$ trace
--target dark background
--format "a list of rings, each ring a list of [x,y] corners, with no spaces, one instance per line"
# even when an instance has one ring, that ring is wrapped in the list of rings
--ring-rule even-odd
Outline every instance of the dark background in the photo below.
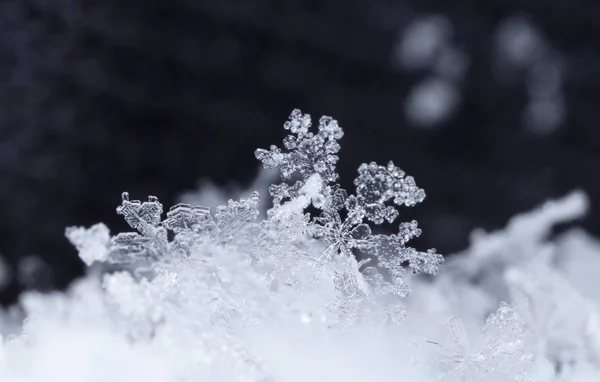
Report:
[[[284,136],[282,124],[294,107],[318,117],[322,114],[335,116],[344,128],[340,167],[342,183],[349,188],[358,165],[365,161],[394,162],[414,177],[428,195],[426,202],[402,214],[404,219],[418,219],[424,231],[419,247],[435,247],[444,254],[464,248],[474,227],[500,228],[510,216],[575,188],[584,188],[594,201],[600,195],[600,130],[596,124],[600,117],[600,3],[592,0],[340,0],[320,1],[244,0],[99,0],[3,0],[0,4],[0,252],[13,271],[13,281],[0,292],[0,303],[9,304],[23,288],[61,289],[84,269],[63,234],[65,226],[105,222],[114,232],[127,228],[114,211],[125,189],[136,199],[156,194],[168,208],[182,192],[194,188],[199,178],[210,178],[220,185],[250,182],[258,171],[253,149],[279,143]],[[593,211],[584,224],[594,233],[600,233],[600,214]]]

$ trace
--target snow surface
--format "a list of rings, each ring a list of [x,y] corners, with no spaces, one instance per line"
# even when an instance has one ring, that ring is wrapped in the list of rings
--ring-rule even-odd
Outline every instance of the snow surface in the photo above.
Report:
[[[423,200],[424,192],[392,162],[385,167],[373,163],[360,166],[355,194],[349,195],[333,183],[340,128],[329,119],[323,119],[318,133],[309,133],[309,119],[295,111],[286,127],[296,138],[286,140],[287,151],[274,147],[256,153],[268,166],[283,166],[283,176],[299,175],[297,187],[284,182],[270,189],[274,203],[263,221],[258,216],[258,193],[209,209],[183,204],[172,207],[162,222],[162,206],[155,197],[143,202],[124,197],[118,211],[137,232],[111,236],[104,225],[66,230],[85,264],[110,262],[113,270],[102,273],[91,272],[64,292],[45,294],[31,292],[21,295],[22,314],[14,310],[0,313],[0,382],[229,381],[233,382],[368,381],[486,381],[594,382],[600,380],[600,299],[597,276],[600,254],[600,243],[578,228],[554,237],[550,234],[554,225],[578,219],[588,210],[586,194],[578,191],[512,219],[503,231],[474,233],[471,247],[442,261],[434,251],[421,252],[404,245],[409,239],[422,233],[415,222],[401,223],[397,235],[373,235],[369,228],[386,219],[395,221],[398,205],[411,206]],[[352,252],[363,252],[371,261],[357,262]],[[311,206],[322,213],[312,217],[304,208]],[[436,275],[427,279],[418,275],[419,271]]]

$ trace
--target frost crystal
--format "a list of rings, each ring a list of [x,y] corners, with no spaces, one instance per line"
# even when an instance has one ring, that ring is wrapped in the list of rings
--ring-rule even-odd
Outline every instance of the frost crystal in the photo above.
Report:
[[[318,131],[316,134],[309,131],[312,124],[310,115],[301,113],[297,108],[291,114],[288,122],[284,123],[284,128],[292,133],[284,141],[285,148],[291,152],[282,154],[281,149],[275,146],[271,146],[269,151],[262,149],[256,149],[255,156],[263,163],[266,168],[280,167],[282,175],[285,179],[289,179],[293,173],[298,172],[305,179],[314,174],[319,174],[325,181],[335,181],[338,176],[335,169],[338,158],[335,154],[341,149],[337,142],[343,135],[342,129],[338,126],[337,121],[325,116],[320,119]]]
[[[28,311],[47,312],[54,303],[60,313],[77,307],[87,293],[95,313],[83,309],[69,313],[85,322],[84,327],[104,326],[116,329],[120,341],[157,355],[171,377],[156,377],[162,381],[192,381],[272,382],[286,379],[273,361],[275,347],[265,350],[262,344],[285,342],[319,351],[313,344],[322,343],[325,349],[347,335],[355,337],[360,328],[399,330],[406,313],[400,298],[408,294],[407,273],[436,273],[444,258],[433,250],[421,252],[408,246],[408,242],[421,234],[416,221],[400,223],[395,234],[374,233],[375,226],[397,221],[399,206],[413,206],[425,199],[425,193],[392,162],[384,166],[373,163],[360,165],[354,184],[357,190],[350,194],[337,184],[336,166],[343,130],[333,118],[322,117],[315,131],[311,131],[311,117],[295,109],[285,127],[289,132],[282,149],[275,146],[254,153],[266,168],[278,168],[282,175],[280,183],[270,186],[273,205],[260,220],[258,193],[211,208],[185,203],[176,204],[163,214],[163,205],[152,195],[146,201],[131,200],[126,192],[117,211],[133,230],[109,237],[107,228],[100,225],[87,231],[79,228],[69,229],[67,235],[80,251],[80,255],[85,262],[102,261],[116,265],[109,268],[118,272],[104,274],[101,281],[90,277],[87,282],[73,288],[73,297],[29,304]],[[262,361],[261,354],[271,354],[271,363]],[[326,380],[323,374],[301,380]],[[271,337],[265,342],[258,333]],[[57,314],[56,321],[67,315]]]
[[[360,165],[355,181],[356,194],[350,195],[335,182],[338,177],[335,167],[340,147],[337,141],[343,136],[343,131],[336,120],[326,116],[320,119],[317,132],[311,132],[311,117],[295,109],[283,127],[291,133],[284,140],[285,151],[273,145],[269,150],[258,149],[255,154],[266,168],[279,167],[284,182],[270,187],[274,205],[265,221],[257,222],[259,197],[255,191],[249,198],[219,206],[213,215],[209,208],[180,203],[170,209],[165,220],[161,221],[163,207],[155,197],[150,196],[146,202],[130,200],[127,192],[123,194],[122,205],[116,210],[136,232],[120,233],[112,239],[109,260],[116,263],[158,262],[169,261],[169,253],[189,254],[196,247],[209,242],[232,246],[245,254],[247,261],[262,269],[271,277],[298,287],[310,288],[315,273],[322,269],[330,273],[333,283],[339,294],[337,301],[331,305],[336,312],[346,312],[351,305],[360,310],[367,301],[375,302],[381,296],[405,296],[409,291],[405,278],[405,267],[415,274],[421,272],[435,274],[444,259],[432,249],[421,253],[405,244],[421,233],[415,221],[400,224],[398,233],[390,235],[373,234],[369,222],[376,225],[397,220],[399,206],[413,206],[424,199],[425,192],[416,186],[415,181],[391,162],[386,167],[373,163]],[[302,238],[307,239],[313,238],[324,244],[323,252],[315,258],[298,240]],[[396,304],[380,306],[377,302],[377,311],[384,311],[391,320],[403,315]],[[304,210],[311,204],[320,212],[315,216],[307,215]],[[354,257],[355,251],[370,259],[358,263]],[[293,184],[285,183],[296,174],[300,178]],[[174,232],[174,238],[168,241],[168,231]],[[369,267],[365,266],[372,258],[376,259]]]
[[[306,182],[311,176],[319,175],[322,181],[319,194],[312,196],[312,205],[321,211],[320,215],[310,218],[307,229],[315,238],[320,239],[327,245],[323,258],[328,259],[334,256],[352,257],[354,250],[376,257],[378,268],[368,267],[363,270],[363,276],[356,270],[366,262],[347,270],[340,269],[336,275],[336,280],[340,280],[338,289],[353,298],[369,292],[365,290],[364,281],[369,281],[377,294],[405,296],[409,291],[405,282],[404,265],[407,264],[413,273],[426,272],[434,275],[444,259],[433,250],[421,252],[406,246],[407,241],[420,234],[416,221],[401,224],[398,235],[374,235],[365,220],[377,224],[394,222],[399,214],[396,206],[414,206],[425,198],[425,192],[417,187],[412,177],[405,177],[405,173],[391,162],[386,166],[380,166],[373,162],[360,165],[355,181],[356,194],[348,196],[347,192],[334,182],[337,178],[335,167],[339,146],[336,140],[343,136],[343,132],[336,121],[328,117],[321,117],[318,134],[310,133],[310,116],[294,110],[285,126],[292,133],[284,141],[284,146],[289,152],[285,152],[273,145],[270,152],[259,148],[255,155],[268,169],[279,165],[283,179],[290,179],[295,172]],[[281,207],[281,201],[296,198],[304,182],[298,181],[294,185],[282,184],[272,186],[270,190],[274,200],[274,210]],[[385,270],[387,278],[378,277],[380,270]]]
[[[106,262],[114,265],[96,267],[62,293],[24,293],[14,315],[0,309],[0,380],[9,382],[68,381],[229,381],[233,382],[326,381],[567,382],[596,382],[600,373],[600,313],[595,273],[600,244],[579,232],[566,232],[557,242],[548,234],[554,224],[581,216],[587,208],[587,197],[579,192],[512,220],[505,231],[475,236],[471,249],[457,256],[439,277],[410,279],[420,292],[405,298],[411,273],[436,273],[443,260],[434,250],[418,251],[407,244],[422,233],[416,221],[400,222],[395,234],[384,235],[378,225],[397,222],[399,206],[414,206],[426,197],[423,191],[395,165],[363,164],[359,168],[354,191],[347,192],[336,183],[335,164],[343,131],[335,120],[324,116],[312,132],[310,116],[294,111],[285,126],[289,133],[283,147],[255,152],[266,167],[280,169],[283,181],[270,187],[273,206],[264,212],[257,193],[210,208],[181,202],[163,214],[163,205],[152,195],[146,201],[130,200],[126,192],[117,211],[133,230],[111,237],[106,225],[67,229],[66,234],[85,263]],[[31,276],[41,264],[33,256],[20,267],[24,276]],[[444,327],[439,317],[455,316]],[[470,329],[484,327],[477,336],[469,335]],[[433,339],[414,344],[417,337]]]
[[[434,356],[432,361],[441,366],[441,380],[451,382],[470,382],[487,381],[494,382],[517,381],[529,381],[529,372],[532,367],[533,356],[528,349],[526,328],[513,308],[506,303],[502,303],[497,311],[488,317],[487,321],[478,338],[474,341],[470,341],[461,318],[455,317],[446,323],[451,340],[443,344],[432,341],[428,341],[433,348]]]
[[[173,250],[180,250],[186,253],[195,244],[199,244],[211,238],[223,242],[231,241],[233,236],[250,227],[249,223],[256,219],[259,214],[258,210],[259,196],[255,191],[249,198],[238,201],[229,200],[227,205],[217,207],[213,218],[209,208],[181,203],[174,206],[170,209],[165,220],[161,221],[163,209],[157,198],[150,196],[147,202],[130,201],[128,193],[124,192],[122,196],[122,205],[117,208],[117,213],[123,215],[127,223],[139,232],[132,232],[120,233],[112,239],[109,261],[116,263],[133,263],[141,260],[146,261],[157,260]],[[168,242],[167,237],[167,230],[173,231],[175,235],[175,240]]]
[[[506,273],[505,277],[510,288],[515,307],[528,326],[539,356],[545,357],[559,368],[563,370],[571,365],[584,363],[587,358],[591,357],[586,342],[590,339],[585,329],[589,319],[596,310],[595,304],[581,296],[561,275],[546,264],[536,262],[519,269],[512,269]]]
[[[122,263],[134,262],[145,259],[149,260],[158,258],[161,253],[165,252],[167,244],[167,235],[166,231],[160,224],[161,215],[163,211],[163,207],[156,197],[150,195],[147,202],[142,202],[138,200],[129,201],[129,193],[125,192],[122,195],[122,204],[117,209],[117,213],[123,216],[128,224],[140,233],[132,232],[120,233],[111,239],[111,251],[108,259],[113,262]]]
[[[385,205],[392,199],[395,205],[413,206],[425,199],[425,194],[423,190],[417,187],[412,177],[404,177],[404,172],[393,164],[393,162],[389,162],[387,167],[379,166],[372,161],[370,164],[363,164],[358,168],[359,175],[354,181],[356,188],[358,204],[365,210],[365,217],[376,224],[381,224],[385,220],[392,222],[397,218],[398,212],[394,207]]]

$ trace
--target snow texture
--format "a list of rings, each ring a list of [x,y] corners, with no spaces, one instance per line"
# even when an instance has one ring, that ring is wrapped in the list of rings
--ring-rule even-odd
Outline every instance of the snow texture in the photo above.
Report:
[[[269,188],[273,205],[261,219],[261,199],[256,191],[213,208],[184,203],[177,204],[164,213],[162,204],[152,195],[147,201],[133,200],[125,192],[117,211],[134,231],[112,235],[102,223],[89,228],[69,228],[65,233],[87,265],[105,264],[104,272],[90,272],[63,293],[44,294],[31,292],[21,295],[20,308],[0,313],[0,380],[4,382],[101,381],[223,381],[227,382],[378,381],[526,382],[597,381],[600,374],[600,295],[593,266],[599,262],[600,244],[578,228],[552,238],[552,226],[580,218],[587,211],[587,197],[579,191],[511,220],[504,230],[491,233],[475,232],[470,249],[450,257],[446,264],[434,250],[417,251],[406,244],[421,233],[416,221],[396,223],[400,207],[412,207],[424,200],[425,192],[396,165],[363,164],[359,167],[353,194],[337,185],[336,162],[343,131],[333,118],[323,117],[313,132],[310,117],[295,109],[284,127],[289,133],[282,149],[276,146],[254,153],[266,168],[279,168],[283,180]],[[397,233],[387,235],[373,232],[384,222],[397,224]]]

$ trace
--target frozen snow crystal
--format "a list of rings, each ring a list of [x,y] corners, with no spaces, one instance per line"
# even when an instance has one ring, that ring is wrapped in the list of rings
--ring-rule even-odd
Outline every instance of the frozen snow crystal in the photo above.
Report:
[[[161,222],[162,204],[151,195],[146,202],[130,200],[127,192],[123,194],[122,205],[116,210],[136,232],[121,233],[112,238],[108,260],[117,263],[155,262],[169,261],[170,253],[188,254],[196,247],[208,242],[231,246],[246,254],[247,260],[262,268],[271,277],[278,275],[292,284],[309,286],[314,275],[302,280],[292,281],[289,276],[283,277],[283,269],[294,275],[304,274],[307,269],[330,269],[334,282],[341,296],[353,296],[354,302],[365,302],[378,296],[405,296],[409,291],[405,278],[405,267],[413,273],[424,272],[434,275],[443,261],[443,257],[432,250],[421,252],[407,246],[407,242],[421,233],[416,221],[400,224],[398,235],[373,234],[369,224],[393,223],[399,215],[397,206],[414,206],[425,198],[425,192],[417,186],[414,180],[391,162],[384,167],[375,163],[361,164],[355,181],[356,195],[350,195],[335,182],[338,177],[335,168],[340,147],[337,141],[344,135],[339,123],[330,117],[321,117],[316,132],[311,132],[311,117],[295,109],[283,127],[291,133],[283,140],[286,152],[273,145],[270,151],[258,149],[255,154],[266,168],[279,167],[284,181],[269,188],[274,201],[266,221],[257,222],[259,195],[255,192],[248,198],[230,202],[216,208],[214,214],[206,207],[180,203],[170,209],[165,220]],[[323,253],[314,260],[299,239],[316,239],[323,244]],[[366,268],[367,261],[357,263],[354,256],[356,251],[376,260]],[[311,203],[318,211],[312,217],[304,211]],[[301,178],[293,184],[287,183],[296,173]],[[380,308],[390,312],[400,312],[388,306]],[[173,240],[168,240],[168,230],[174,233]]]
[[[358,272],[358,268],[366,263],[354,265],[354,269],[339,270],[335,277],[344,281],[344,293],[348,294],[348,285],[352,285],[362,293],[366,293],[363,279],[369,282],[377,294],[404,296],[409,292],[404,275],[405,263],[415,273],[423,272],[435,274],[443,261],[443,257],[432,250],[421,252],[406,246],[407,241],[421,233],[414,222],[401,224],[399,235],[374,235],[367,221],[377,224],[394,222],[398,216],[397,206],[414,206],[425,198],[425,192],[417,186],[413,178],[407,175],[391,161],[384,167],[374,162],[362,164],[358,170],[358,176],[354,181],[357,194],[348,196],[347,192],[334,182],[338,176],[334,173],[339,147],[336,140],[344,135],[336,120],[326,117],[321,118],[317,135],[310,132],[310,117],[295,109],[284,127],[293,133],[284,139],[284,146],[291,151],[284,153],[273,145],[270,151],[258,149],[256,155],[268,169],[279,165],[284,181],[297,171],[304,181],[297,181],[293,186],[286,183],[272,186],[270,190],[274,200],[274,211],[281,209],[282,201],[298,199],[300,190],[317,174],[322,182],[312,186],[311,204],[321,212],[318,216],[309,217],[307,231],[316,238],[322,240],[327,246],[321,261],[337,256],[352,257],[355,250],[377,258],[376,266],[364,268],[364,277]],[[383,271],[386,277],[375,277]],[[345,278],[357,278],[354,282]]]
[[[123,215],[128,224],[139,232],[132,232],[120,233],[111,239],[111,250],[107,260],[116,263],[133,263],[141,261],[147,262],[161,258],[168,259],[168,252],[176,250],[188,252],[193,245],[201,243],[209,239],[219,240],[223,242],[230,241],[234,235],[249,227],[249,223],[257,218],[259,214],[258,208],[259,198],[258,193],[254,192],[250,198],[243,198],[238,201],[229,200],[227,205],[218,206],[213,216],[209,208],[182,203],[173,206],[169,211],[165,220],[161,221],[163,209],[162,205],[156,197],[149,196],[147,203],[136,200],[130,201],[128,193],[124,192],[122,198],[122,205],[117,208],[117,213]],[[169,243],[167,236],[168,229],[175,233],[175,239]]]
[[[337,141],[343,137],[343,131],[336,121],[324,115],[319,121],[318,133],[308,131],[312,125],[310,115],[302,114],[300,110],[296,109],[290,114],[289,121],[284,124],[284,128],[292,133],[284,141],[284,147],[291,152],[284,152],[276,146],[272,145],[269,150],[257,149],[254,155],[264,164],[265,168],[271,168],[279,166],[283,177],[288,180],[293,173],[299,173],[304,180],[317,172],[325,181],[335,181],[338,176],[335,169],[338,158],[335,154],[341,149]]]
[[[354,184],[356,185],[357,197],[359,204],[365,211],[365,217],[377,224],[381,224],[385,219],[389,222],[393,222],[399,214],[394,207],[386,206],[387,201],[393,200],[394,205],[414,206],[425,198],[425,194],[423,190],[417,187],[413,178],[409,176],[405,177],[404,172],[390,161],[386,167],[380,166],[373,162],[369,164],[363,164],[358,168],[359,176],[355,179]]]
[[[117,213],[124,216],[127,223],[140,233],[132,232],[120,233],[111,239],[111,251],[109,257],[110,261],[118,263],[125,263],[151,259],[159,257],[161,253],[165,251],[167,244],[167,234],[165,229],[160,225],[160,221],[163,207],[156,197],[150,195],[147,202],[142,202],[138,200],[129,201],[129,193],[125,192],[122,195],[122,204],[117,209]]]
[[[181,203],[172,207],[167,214],[167,218],[164,222],[165,226],[175,232],[176,234],[183,233],[189,230],[196,231],[212,231],[216,228],[209,208],[205,207]]]
[[[266,167],[280,169],[283,179],[269,188],[273,202],[264,219],[259,217],[259,193],[210,207],[183,203],[171,207],[164,217],[162,204],[152,195],[145,201],[131,200],[126,192],[117,210],[133,230],[110,237],[106,225],[67,229],[66,234],[88,266],[95,262],[113,263],[74,282],[64,293],[24,293],[16,316],[0,311],[0,380],[9,382],[68,381],[229,381],[233,382],[328,381],[362,382],[366,381],[527,382],[597,381],[600,370],[600,317],[596,295],[591,289],[598,244],[573,233],[556,242],[548,235],[553,224],[582,216],[588,206],[586,196],[579,192],[513,219],[504,231],[474,236],[471,249],[456,255],[455,267],[447,267],[441,277],[427,279],[411,276],[421,272],[435,275],[444,259],[433,250],[419,251],[407,245],[422,232],[416,221],[398,222],[400,206],[413,206],[424,200],[426,194],[394,164],[365,163],[359,167],[354,191],[345,191],[337,182],[335,166],[342,130],[336,120],[325,116],[312,132],[310,116],[295,110],[285,126],[290,135],[284,140],[284,149],[258,150],[256,154]],[[40,264],[33,256],[23,264],[23,274],[34,281]],[[382,234],[379,224],[398,224],[394,234]],[[420,291],[406,299],[409,283]],[[431,339],[412,347],[418,337]],[[455,316],[444,326],[440,317]],[[425,355],[426,362],[414,363]],[[479,334],[470,331],[483,326]]]
[[[470,382],[487,381],[494,382],[517,381],[529,381],[529,373],[533,363],[533,355],[528,349],[526,328],[514,309],[506,303],[502,303],[497,311],[489,316],[478,338],[471,340],[468,336],[462,321],[459,317],[454,317],[447,322],[448,333],[451,339],[445,343],[429,341],[434,355],[431,360],[434,364],[438,361],[441,371],[441,380],[451,382]]]
[[[106,226],[67,229],[67,236],[78,249],[85,263],[104,262],[113,264],[105,275],[95,272],[72,286],[67,294],[50,297],[31,295],[23,304],[28,316],[24,333],[32,333],[32,342],[74,345],[60,338],[72,328],[78,339],[83,332],[99,350],[87,350],[85,357],[111,360],[123,357],[118,365],[128,364],[136,356],[157,367],[156,378],[162,381],[198,381],[267,382],[288,380],[278,359],[281,338],[321,353],[315,344],[357,355],[361,347],[340,346],[342,338],[360,338],[363,327],[378,336],[383,327],[397,333],[406,314],[401,298],[409,292],[408,276],[421,272],[435,274],[444,260],[435,250],[419,251],[408,246],[408,242],[422,233],[415,221],[397,223],[399,207],[412,207],[424,200],[425,194],[412,178],[391,162],[386,165],[367,163],[359,167],[353,192],[346,191],[337,183],[336,162],[343,131],[335,119],[323,116],[313,130],[310,116],[295,109],[284,127],[289,133],[281,149],[276,146],[254,153],[266,168],[279,168],[281,180],[269,188],[273,203],[265,218],[259,218],[260,195],[256,192],[237,200],[230,200],[214,208],[186,203],[177,204],[163,213],[163,206],[154,195],[144,201],[131,199],[125,191],[117,211],[133,230],[110,237]],[[307,365],[314,377],[294,380],[328,380],[329,365],[321,371],[312,360]],[[388,235],[375,231],[376,226],[384,223],[397,224],[395,233]],[[22,350],[19,362],[32,373],[38,369]],[[102,369],[91,379],[79,376],[76,380],[105,380]],[[121,371],[116,380],[135,380]],[[50,328],[51,337],[44,337],[40,328]],[[390,380],[387,372],[380,372],[384,377],[376,380]],[[362,343],[376,343],[366,335]],[[0,361],[0,378],[5,373]],[[378,354],[371,360],[380,363]]]
[[[595,304],[581,296],[563,276],[547,264],[533,263],[521,268],[514,268],[506,273],[507,282],[510,287],[515,307],[528,326],[537,351],[561,369],[583,363],[589,356],[586,342],[588,338],[586,331],[586,326],[590,317],[596,310]]]

